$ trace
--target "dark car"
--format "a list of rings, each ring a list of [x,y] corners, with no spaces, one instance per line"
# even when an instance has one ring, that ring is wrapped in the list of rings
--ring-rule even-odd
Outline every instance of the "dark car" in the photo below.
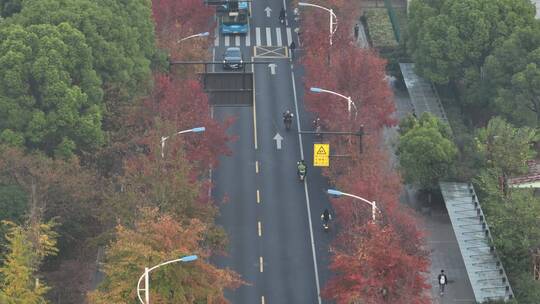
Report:
[[[224,69],[241,69],[243,66],[243,59],[242,54],[240,48],[236,47],[230,47],[228,48],[227,48],[223,56],[223,65]]]

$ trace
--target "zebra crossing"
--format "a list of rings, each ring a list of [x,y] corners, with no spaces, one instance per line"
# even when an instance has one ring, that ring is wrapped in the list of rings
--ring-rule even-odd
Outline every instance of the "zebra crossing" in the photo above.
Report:
[[[215,47],[222,46],[228,47],[231,46],[238,46],[236,47],[244,46],[248,47],[252,46],[288,46],[292,41],[292,31],[290,27],[286,27],[284,31],[282,27],[272,28],[274,27],[255,27],[254,41],[252,41],[252,36],[251,31],[245,36],[236,35],[232,36],[228,35],[216,35],[214,43]]]

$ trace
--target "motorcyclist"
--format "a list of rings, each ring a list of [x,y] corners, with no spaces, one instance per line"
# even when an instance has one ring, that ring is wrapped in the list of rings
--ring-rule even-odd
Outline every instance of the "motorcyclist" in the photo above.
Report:
[[[305,176],[307,172],[307,167],[304,161],[305,160],[301,160],[297,162],[297,173],[299,176],[303,175]]]
[[[324,222],[325,224],[329,224],[328,223],[331,219],[331,215],[328,209],[326,207],[323,213],[322,212],[321,218]]]
[[[287,110],[287,111],[283,113],[283,120],[285,125],[287,129],[289,129],[293,119],[294,115],[290,110]]]
[[[318,116],[313,120],[312,125],[313,129],[316,130],[318,126],[319,128],[320,124],[320,119]]]
[[[282,7],[280,11],[279,17],[280,23],[283,23],[285,19],[285,9]]]

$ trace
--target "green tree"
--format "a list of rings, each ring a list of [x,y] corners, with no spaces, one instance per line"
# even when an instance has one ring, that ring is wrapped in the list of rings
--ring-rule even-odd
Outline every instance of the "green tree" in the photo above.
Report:
[[[497,44],[501,38],[509,36],[515,28],[527,26],[533,22],[535,13],[534,8],[528,0],[443,0],[439,1],[427,0],[412,0],[410,7],[410,21],[411,25],[409,47],[419,74],[437,83],[447,83],[453,80],[462,80],[467,73],[471,82],[474,69],[478,71],[491,51]]]
[[[432,189],[437,187],[439,180],[449,175],[450,171],[458,153],[457,149],[451,138],[449,127],[434,116],[426,112],[418,119],[410,117],[400,124],[400,135],[397,153],[399,157],[400,168],[405,182],[414,184],[424,189]]]
[[[0,184],[0,220],[8,220],[13,222],[20,223],[23,217],[27,210],[28,196],[22,188],[16,185],[10,185]]]
[[[11,227],[6,237],[8,241],[8,253],[5,259],[5,263],[0,269],[1,276],[0,279],[0,298],[4,297],[7,304],[17,304],[21,303],[30,304],[40,304],[47,303],[44,296],[49,289],[44,283],[37,280],[36,273],[44,257],[56,254],[56,233],[52,230],[54,223],[50,222],[45,224],[38,223],[34,228],[24,228],[11,223],[5,223]]]
[[[10,16],[15,13],[18,13],[22,7],[22,0],[0,0],[0,16],[5,18]]]
[[[63,149],[63,155],[69,157],[75,148],[75,142],[78,149],[92,150],[100,146],[105,141],[101,128],[101,106],[102,92],[100,87],[101,83],[92,67],[92,54],[82,34],[67,23],[63,23],[56,26],[44,24],[24,28],[18,25],[4,26],[0,31],[0,63],[3,67],[0,72],[0,122],[1,138],[12,144],[21,137],[29,147],[39,148],[50,153],[58,149]],[[64,145],[67,140],[73,145]]]
[[[540,303],[540,284],[532,278],[530,270],[530,250],[540,245],[540,200],[534,194],[534,190],[526,189],[516,189],[504,194],[499,185],[500,170],[496,168],[491,168],[483,171],[474,181],[482,202],[482,206],[486,216],[496,249],[508,275],[518,302],[523,303]]]
[[[141,209],[140,217],[132,228],[120,225],[116,229],[116,240],[106,249],[106,259],[103,270],[106,276],[98,290],[91,293],[89,298],[91,303],[118,303],[135,302],[137,295],[134,285],[138,279],[144,272],[144,267],[151,267],[160,263],[187,255],[197,254],[200,258],[195,262],[164,266],[151,272],[150,279],[151,297],[155,303],[226,303],[223,293],[224,288],[233,288],[242,283],[237,274],[231,271],[219,269],[206,261],[211,253],[200,246],[205,234],[206,224],[196,219],[186,220],[181,223],[177,221],[170,215],[162,215],[155,209]]]
[[[117,118],[125,105],[133,100],[134,96],[145,93],[151,83],[150,71],[151,61],[155,54],[154,32],[150,0],[127,1],[113,0],[28,0],[20,2],[6,0],[1,2],[4,10],[10,10],[3,22],[3,29],[0,33],[0,63],[4,67],[0,74],[0,140],[11,145],[25,144],[29,147],[42,149],[59,157],[68,157],[73,151],[92,152],[106,141],[102,129],[113,130],[119,128]]]
[[[491,100],[494,108],[516,125],[521,126],[525,125],[536,128],[540,122],[540,20],[535,20],[534,25],[519,29],[493,51],[492,55],[488,56],[484,65],[485,75],[484,86],[493,94],[487,95]]]
[[[150,78],[150,60],[155,53],[154,28],[152,20],[151,1],[145,0],[126,1],[116,0],[26,0],[20,13],[13,16],[11,22],[27,26],[35,24],[48,24],[57,25],[66,22],[81,32],[92,51],[92,65],[104,84],[107,103],[112,102],[144,92]]]
[[[477,149],[483,155],[488,167],[500,169],[504,175],[508,176],[514,174],[525,173],[527,169],[527,161],[534,158],[536,154],[532,148],[534,139],[536,141],[536,131],[527,127],[517,128],[500,117],[496,117],[491,119],[486,127],[478,130],[477,139]]]

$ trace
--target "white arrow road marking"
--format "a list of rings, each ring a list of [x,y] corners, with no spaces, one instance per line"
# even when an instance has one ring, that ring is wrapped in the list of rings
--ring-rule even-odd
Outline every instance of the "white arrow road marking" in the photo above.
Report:
[[[274,75],[275,75],[276,68],[276,64],[274,63],[269,64],[268,66],[270,69],[271,74]],[[279,135],[278,133],[276,136]],[[274,139],[276,139],[275,137]]]
[[[270,18],[272,9],[271,8],[267,6],[264,10],[266,12],[266,16],[269,18]]]
[[[276,140],[277,149],[280,150],[281,150],[283,137],[278,133],[277,132],[273,139]]]

